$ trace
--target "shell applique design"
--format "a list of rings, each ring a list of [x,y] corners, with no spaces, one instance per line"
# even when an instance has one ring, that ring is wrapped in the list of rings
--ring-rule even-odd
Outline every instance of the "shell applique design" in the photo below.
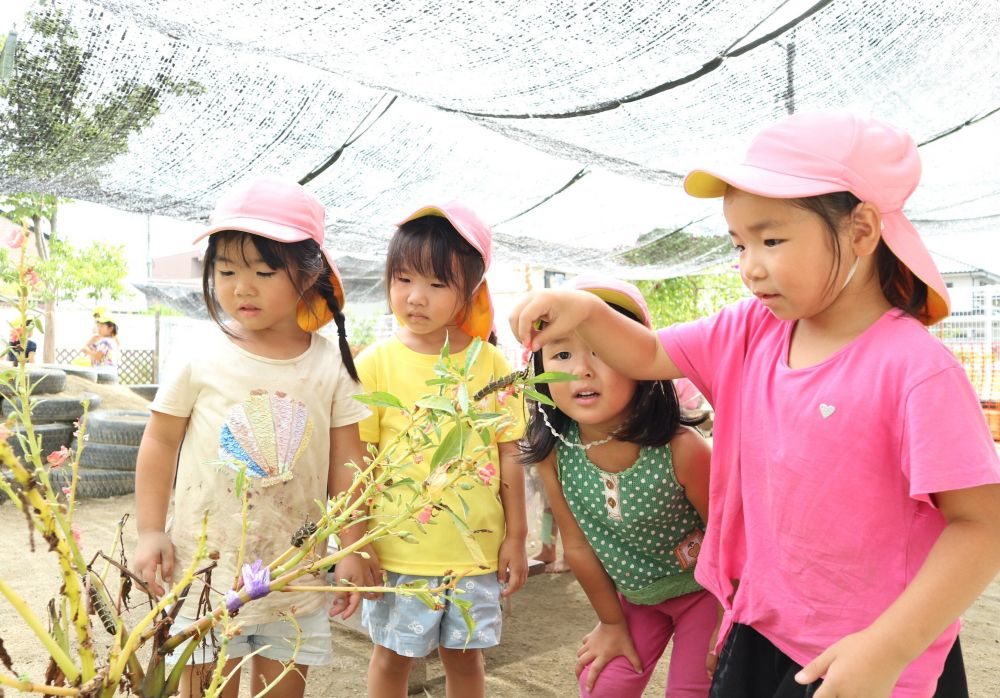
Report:
[[[277,390],[272,395],[263,389],[252,390],[249,398],[231,410],[220,434],[219,457],[231,468],[238,471],[245,464],[247,476],[265,479],[262,484],[273,484],[291,479],[294,466],[308,445],[314,427],[305,404]]]

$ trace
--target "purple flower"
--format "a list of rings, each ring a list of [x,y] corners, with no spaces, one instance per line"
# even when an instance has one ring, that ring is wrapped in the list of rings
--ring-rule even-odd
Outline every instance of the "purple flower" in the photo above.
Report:
[[[267,595],[270,591],[270,568],[263,565],[262,560],[258,559],[252,565],[245,563],[242,568],[242,576],[244,588],[250,600],[257,599]],[[235,590],[228,590],[225,596],[226,606],[231,614],[243,606],[244,602]]]

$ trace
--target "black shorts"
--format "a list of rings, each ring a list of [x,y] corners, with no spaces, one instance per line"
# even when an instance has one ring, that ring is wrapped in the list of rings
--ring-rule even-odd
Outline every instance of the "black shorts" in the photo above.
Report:
[[[710,692],[710,698],[811,698],[823,681],[804,686],[796,683],[793,676],[802,668],[774,646],[769,640],[749,626],[735,624],[731,630],[719,659]],[[969,698],[968,690],[960,640],[957,638],[946,660],[933,698]]]

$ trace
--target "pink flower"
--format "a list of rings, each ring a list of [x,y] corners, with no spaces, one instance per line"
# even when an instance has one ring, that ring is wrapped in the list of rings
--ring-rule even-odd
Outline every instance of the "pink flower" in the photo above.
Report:
[[[516,386],[510,386],[497,394],[497,400],[499,404],[504,405],[507,398],[516,395],[517,391]]]
[[[524,345],[521,356],[522,363],[527,364],[531,361],[532,353],[528,345]]]
[[[18,227],[11,230],[8,235],[4,238],[4,242],[10,249],[18,249],[23,246],[26,240],[26,237],[22,228]]]
[[[65,495],[69,495],[71,492],[71,488],[67,486],[65,486],[61,488],[62,493]]]
[[[433,507],[428,504],[418,515],[417,520],[422,524],[426,524],[431,518],[433,511]]]
[[[478,470],[477,474],[485,485],[490,485],[492,478],[498,474],[492,462],[490,462]]]
[[[24,273],[24,282],[29,286],[33,288],[37,287],[40,283],[40,279],[37,273],[34,268],[28,268]]]
[[[423,454],[418,453],[413,455],[413,459],[414,463],[419,465],[419,464],[423,462],[424,458]]]
[[[47,457],[47,461],[51,467],[56,468],[62,465],[66,461],[69,456],[69,452],[66,446],[62,446],[60,450],[51,452]]]
[[[71,524],[71,533],[74,540],[78,548],[82,549],[81,534],[76,524]]]

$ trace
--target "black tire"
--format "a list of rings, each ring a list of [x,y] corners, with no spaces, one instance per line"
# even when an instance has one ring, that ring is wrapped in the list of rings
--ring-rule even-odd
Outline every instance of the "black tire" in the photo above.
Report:
[[[88,440],[83,450],[80,460],[80,470],[93,470],[134,471],[138,453],[138,446],[101,443]]]
[[[89,400],[89,410],[94,410],[100,407],[100,397],[93,393],[85,393],[79,396],[67,397],[52,397],[44,396],[32,397],[30,401],[32,420],[36,423],[73,422],[79,419],[84,410],[82,400]],[[8,416],[12,410],[12,403],[5,400],[2,410],[4,417]]]
[[[97,382],[97,370],[91,367],[68,364],[42,364],[41,367],[61,370],[67,375],[77,376],[89,380],[93,382]]]
[[[79,470],[79,476],[76,493],[77,498],[104,498],[123,495],[134,492],[134,473],[122,471],[93,469],[89,470]],[[61,492],[62,488],[69,486],[72,474],[69,468],[49,471],[50,481],[57,494]],[[4,492],[0,490],[0,504],[6,502],[8,498]],[[11,478],[8,472],[0,475],[10,482]]]
[[[149,411],[97,410],[89,413],[86,425],[86,433],[89,437],[88,443],[97,442],[105,444],[114,444],[132,446],[139,446],[146,424],[151,416]]]
[[[27,374],[28,382],[32,395],[38,395],[59,393],[66,390],[67,384],[66,373],[61,370],[29,367]],[[12,398],[14,394],[13,387],[9,385],[3,385],[0,391],[4,397]]]
[[[154,398],[158,388],[158,384],[136,384],[128,386],[131,390],[145,399],[151,402]]]
[[[71,424],[59,423],[33,425],[35,434],[41,438],[41,454],[44,459],[50,452],[59,450],[63,446],[68,446],[72,441],[74,428]],[[8,440],[16,457],[24,459],[24,453],[17,433],[24,433],[24,427],[19,425],[14,428]]]
[[[125,471],[93,469],[80,469],[76,493],[77,498],[104,498],[122,495],[134,492],[134,473]],[[71,480],[71,471],[68,467],[54,471],[50,471],[50,480],[54,489],[58,492],[63,487],[68,487]]]
[[[119,378],[117,373],[108,372],[99,370],[97,373],[97,384],[119,384]]]

